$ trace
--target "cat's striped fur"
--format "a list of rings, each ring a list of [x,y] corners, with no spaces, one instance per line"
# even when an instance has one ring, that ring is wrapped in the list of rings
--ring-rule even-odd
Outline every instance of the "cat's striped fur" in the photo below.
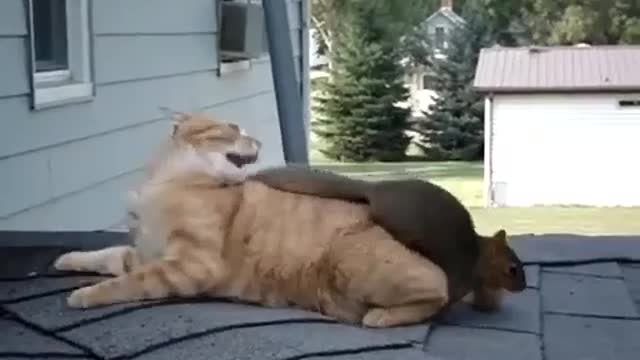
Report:
[[[85,308],[100,305],[141,300],[202,295],[227,296],[268,306],[295,306],[323,313],[342,321],[377,327],[385,327],[422,321],[434,314],[447,302],[447,283],[444,272],[430,261],[406,248],[369,219],[365,206],[342,201],[281,192],[252,180],[233,185],[224,184],[224,171],[213,172],[193,166],[184,166],[166,159],[179,159],[186,150],[210,159],[227,159],[229,151],[245,156],[257,156],[258,148],[253,138],[241,134],[237,128],[196,114],[187,116],[179,122],[172,138],[173,146],[155,166],[149,178],[140,189],[132,210],[137,217],[134,228],[135,247],[116,247],[90,252],[77,252],[64,255],[55,263],[58,269],[92,271],[113,274],[117,277],[74,291],[68,299],[69,306]]]

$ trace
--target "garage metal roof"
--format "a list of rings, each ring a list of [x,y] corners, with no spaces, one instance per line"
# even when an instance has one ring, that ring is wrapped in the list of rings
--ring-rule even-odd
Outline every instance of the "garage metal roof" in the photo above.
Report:
[[[477,90],[487,92],[569,92],[592,91],[640,91],[640,46],[568,46],[564,47],[519,47],[515,48],[497,47],[482,49],[475,75],[474,86]]]

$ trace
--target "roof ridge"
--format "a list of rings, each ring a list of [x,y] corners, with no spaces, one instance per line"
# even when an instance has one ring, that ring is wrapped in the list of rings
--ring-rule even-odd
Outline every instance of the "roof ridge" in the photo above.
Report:
[[[445,8],[439,8],[439,9],[435,11],[429,16],[424,20],[424,22],[428,22],[435,17],[440,14],[444,16],[453,22],[459,25],[466,24],[466,20],[461,16],[451,9]]]
[[[517,46],[512,47],[508,46],[495,46],[482,48],[481,51],[515,51],[519,50],[524,51],[533,49],[556,50],[587,50],[610,49],[623,49],[640,50],[640,45],[628,44],[624,44],[620,45],[590,45],[586,46],[568,45],[539,45]]]

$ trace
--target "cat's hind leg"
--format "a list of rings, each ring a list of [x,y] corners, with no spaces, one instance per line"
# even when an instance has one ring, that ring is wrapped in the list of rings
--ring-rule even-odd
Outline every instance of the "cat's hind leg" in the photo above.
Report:
[[[363,326],[379,328],[415,324],[427,320],[440,311],[448,302],[446,275],[439,269],[433,269],[429,266],[422,267],[415,263],[416,268],[408,272],[397,272],[389,278],[392,283],[382,284],[381,291],[372,297],[372,306],[362,319]]]
[[[93,251],[75,251],[64,254],[57,258],[54,263],[54,268],[61,271],[91,272],[106,275],[113,275],[117,276],[127,273],[139,265],[139,260],[135,249],[130,246],[115,246]]]
[[[396,296],[393,296],[389,293],[382,293],[374,297],[373,305],[363,317],[362,322],[363,326],[379,328],[415,324],[427,320],[440,311],[446,304],[448,300],[445,273],[431,272],[425,267],[421,285],[419,281],[421,280],[410,275],[403,278],[403,274],[394,275],[396,281],[406,281],[407,287],[394,285],[389,286],[397,291]],[[415,285],[410,285],[412,281]]]
[[[353,242],[359,242],[355,248],[367,247],[367,253],[368,263],[366,267],[349,265],[340,270],[352,277],[346,292],[365,301],[370,307],[361,320],[364,326],[380,328],[420,323],[430,318],[441,310],[448,302],[448,289],[446,275],[442,269],[429,260],[410,250],[390,238],[388,234],[376,226],[360,234],[352,235],[358,237]],[[352,260],[356,254],[347,254]]]
[[[222,259],[215,255],[207,254],[205,249],[192,249],[188,251],[183,251],[178,255],[172,255],[141,265],[129,272],[114,278],[105,280],[97,284],[76,290],[68,297],[67,302],[70,307],[79,308],[87,308],[102,305],[147,300],[156,300],[177,297],[187,298],[203,294],[219,283],[226,275],[226,267]]]
[[[362,324],[367,327],[382,328],[416,324],[428,319],[432,315],[436,313],[441,307],[437,300],[429,300],[414,304],[388,307],[382,308],[375,307],[370,309],[362,319]]]

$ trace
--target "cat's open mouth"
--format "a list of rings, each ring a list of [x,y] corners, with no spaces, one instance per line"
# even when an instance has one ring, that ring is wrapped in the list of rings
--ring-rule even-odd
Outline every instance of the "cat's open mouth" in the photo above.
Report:
[[[234,153],[227,153],[226,156],[227,160],[234,164],[236,167],[241,168],[245,165],[255,163],[257,160],[257,154],[251,155],[246,155]]]

